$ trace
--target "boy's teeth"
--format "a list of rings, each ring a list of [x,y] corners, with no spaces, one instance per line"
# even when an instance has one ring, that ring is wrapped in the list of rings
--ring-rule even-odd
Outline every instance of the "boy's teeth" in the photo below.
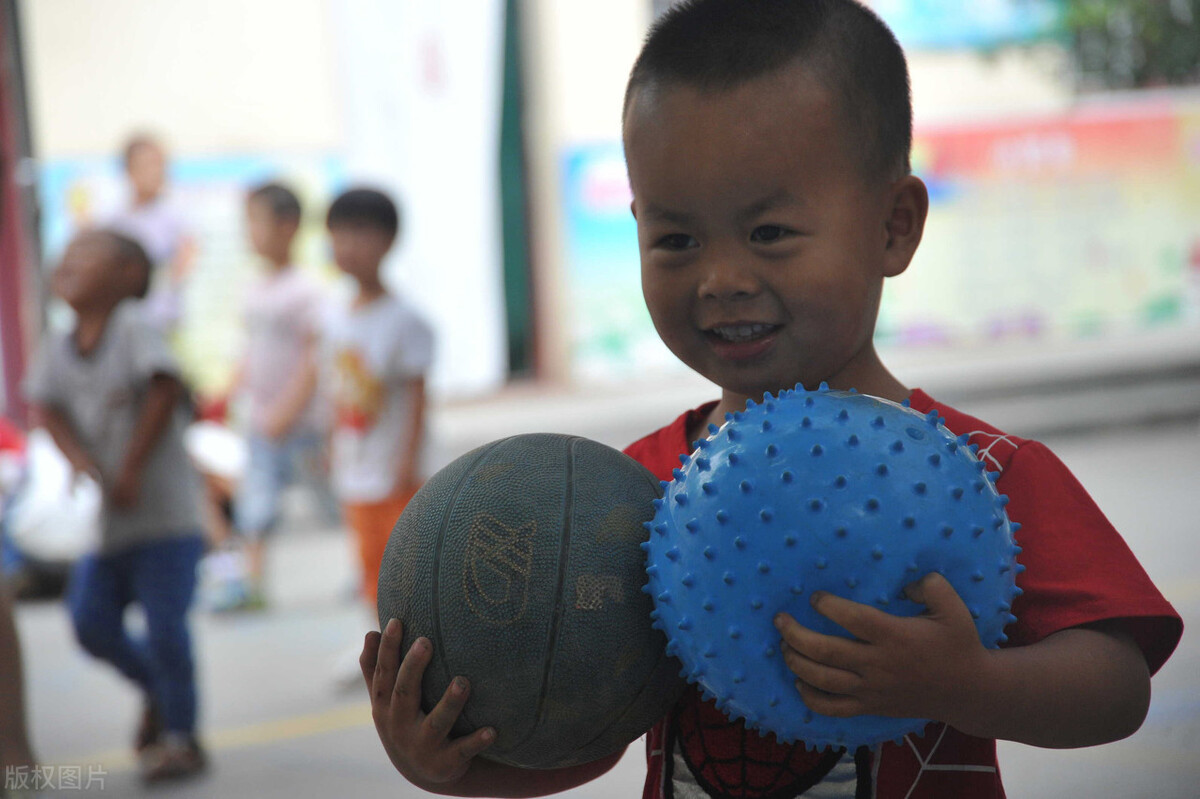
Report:
[[[742,325],[719,327],[713,328],[711,332],[724,339],[730,341],[740,341],[749,340],[760,336],[772,329],[772,325],[760,324],[750,324],[748,325]]]

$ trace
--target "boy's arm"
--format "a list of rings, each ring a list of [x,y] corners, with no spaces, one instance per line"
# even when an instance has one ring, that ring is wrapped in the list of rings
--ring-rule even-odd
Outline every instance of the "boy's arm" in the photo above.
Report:
[[[426,382],[424,374],[406,382],[403,387],[410,391],[410,400],[409,413],[404,436],[401,462],[394,493],[398,495],[406,495],[417,489],[421,483],[420,466],[420,454],[424,443],[426,416]]]
[[[76,474],[86,474],[101,482],[100,470],[79,440],[72,425],[61,411],[50,405],[34,405],[33,410],[34,419],[45,428],[59,449],[71,465]]]
[[[419,638],[401,660],[402,625],[393,618],[381,633],[372,631],[367,634],[360,664],[370,697],[376,729],[394,766],[406,779],[423,790],[450,796],[529,797],[553,794],[581,785],[609,771],[621,757],[621,752],[587,764],[555,770],[525,770],[475,757],[493,742],[495,731],[487,727],[453,740],[448,735],[470,695],[470,686],[463,677],[456,678],[436,707],[427,716],[420,708],[421,678],[433,654],[429,639]]]
[[[264,433],[269,437],[275,439],[282,438],[291,431],[305,410],[314,395],[318,382],[317,342],[314,334],[307,342],[301,364],[274,404],[265,425]]]
[[[116,508],[130,508],[137,504],[142,472],[152,452],[169,424],[173,412],[183,393],[183,386],[176,377],[163,373],[156,373],[151,378],[148,390],[132,432],[129,444],[119,472],[112,487],[110,498]]]
[[[1066,629],[1028,646],[989,650],[981,645],[968,609],[948,581],[935,572],[907,588],[909,598],[928,607],[924,615],[908,618],[896,617],[869,606],[820,592],[813,595],[813,608],[851,632],[855,640],[817,634],[783,613],[775,620],[784,640],[784,658],[798,678],[797,687],[806,703],[814,712],[841,717],[865,714],[936,719],[974,736],[1010,740],[1042,747],[1067,748],[1102,744],[1126,737],[1139,729],[1148,709],[1150,693],[1149,670],[1140,649],[1116,622]]]

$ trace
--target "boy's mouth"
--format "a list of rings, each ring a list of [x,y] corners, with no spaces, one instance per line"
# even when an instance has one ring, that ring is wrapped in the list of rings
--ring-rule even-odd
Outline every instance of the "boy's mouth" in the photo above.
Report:
[[[721,341],[736,344],[751,342],[764,338],[778,329],[778,325],[759,323],[737,323],[714,326],[707,328],[705,332]]]

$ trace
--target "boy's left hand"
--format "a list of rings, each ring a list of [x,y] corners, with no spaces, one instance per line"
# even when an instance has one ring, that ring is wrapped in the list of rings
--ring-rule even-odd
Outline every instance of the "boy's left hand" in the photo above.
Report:
[[[139,498],[139,492],[140,474],[130,469],[122,469],[113,484],[109,492],[109,499],[113,506],[118,509],[127,510],[136,506]]]
[[[774,621],[784,638],[780,648],[791,671],[799,678],[796,685],[808,709],[838,718],[865,714],[945,720],[962,693],[971,690],[971,681],[983,673],[987,656],[967,607],[945,577],[933,572],[905,588],[910,600],[927,606],[926,612],[916,617],[897,617],[875,608],[820,591],[811,599],[814,610],[845,628],[855,639],[821,634],[800,625],[791,615],[779,614]]]

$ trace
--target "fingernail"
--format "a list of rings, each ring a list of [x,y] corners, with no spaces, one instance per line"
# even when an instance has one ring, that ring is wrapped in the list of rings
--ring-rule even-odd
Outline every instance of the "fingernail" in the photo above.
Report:
[[[398,626],[399,622],[397,618],[393,618],[388,621],[386,626],[384,632],[389,633],[394,633]]]
[[[823,591],[817,591],[812,594],[811,599],[811,603],[815,604],[821,600],[827,593]]]
[[[414,641],[412,647],[412,651],[423,654],[429,645],[428,639],[421,637]]]
[[[782,614],[778,614],[774,617],[773,621],[775,628],[781,629],[784,623],[784,619]]]
[[[465,692],[467,686],[465,680],[460,677],[455,677],[452,681],[452,689],[455,694],[460,695]]]
[[[481,735],[482,740],[489,743],[495,739],[496,735],[494,730],[488,728],[483,731]]]

